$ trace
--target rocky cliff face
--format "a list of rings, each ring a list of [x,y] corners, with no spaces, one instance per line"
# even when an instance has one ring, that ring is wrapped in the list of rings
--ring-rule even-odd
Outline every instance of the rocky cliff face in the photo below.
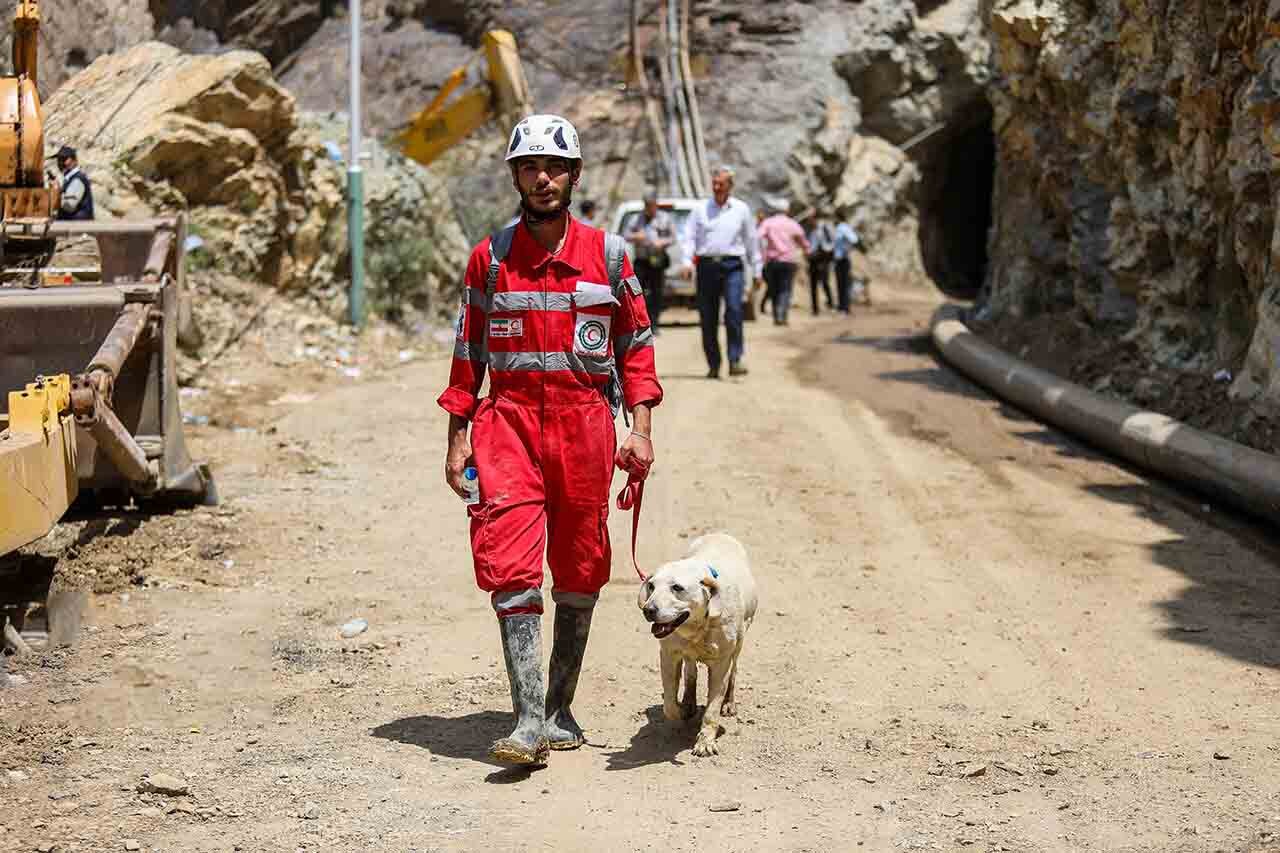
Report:
[[[986,187],[963,187],[964,170],[950,167],[957,148],[965,165],[974,161],[966,133],[984,139],[991,112],[982,93],[990,64],[979,1],[827,0],[763,4],[746,0],[695,0],[692,20],[693,64],[704,116],[709,160],[737,167],[739,193],[754,202],[766,193],[790,195],[860,225],[884,267],[912,276],[925,270],[950,289],[973,290],[982,273],[985,214]],[[383,139],[429,102],[450,70],[475,58],[475,47],[485,28],[504,27],[516,33],[537,109],[566,113],[579,124],[591,159],[581,194],[609,206],[664,181],[635,86],[627,87],[629,0],[560,3],[553,0],[377,0],[364,4],[366,116],[370,133]],[[244,46],[263,53],[304,110],[328,113],[345,109],[347,80],[345,4],[328,0],[215,0],[149,0],[135,37],[146,38],[153,32],[188,51],[213,52]],[[506,129],[493,125],[435,167],[456,199],[468,199],[464,212],[473,238],[508,214],[511,200],[500,157]],[[658,7],[644,3],[640,32],[652,79],[657,82]],[[983,200],[954,208],[957,195],[972,195]]]
[[[216,42],[254,50],[266,56],[273,64],[281,62],[304,45],[339,5],[333,0],[304,0],[285,2],[281,0],[149,0],[149,7],[160,35],[187,39],[200,37],[191,35],[195,30],[210,34]]]
[[[739,193],[754,202],[766,193],[787,194],[854,221],[872,241],[884,266],[908,275],[926,271],[958,290],[975,290],[980,279],[989,187],[977,187],[970,207],[950,211],[942,201],[957,194],[950,156],[975,129],[988,146],[990,111],[984,96],[989,54],[978,0],[915,3],[898,0],[824,0],[771,4],[733,0],[698,0],[692,9],[693,65],[705,120],[709,160],[737,167]],[[516,33],[537,109],[565,113],[580,126],[590,161],[581,193],[606,205],[637,196],[649,185],[665,183],[643,116],[638,89],[627,84],[629,0],[599,2],[388,0],[367,11],[365,69],[371,131],[388,134],[431,99],[447,72],[474,57],[474,44],[487,27],[503,27]],[[282,79],[310,110],[341,110],[346,90],[345,23],[331,19],[285,66]],[[439,165],[456,199],[502,198],[502,204],[486,204],[499,219],[509,213],[509,194],[500,157],[506,129],[492,126]],[[639,33],[655,83],[659,22],[654,4],[645,4]],[[955,247],[978,246],[957,264]],[[958,240],[951,220],[970,224]],[[472,237],[491,224],[481,215]]]
[[[1071,309],[1102,335],[1123,336],[1157,364],[1198,373],[1233,371],[1232,396],[1272,411],[1280,401],[1280,285],[1272,271],[1279,246],[1275,212],[1280,132],[1280,5],[1260,0],[994,0],[988,9],[998,76],[991,89],[999,151],[987,305],[995,317],[1022,317],[1057,309]]]
[[[154,22],[146,0],[43,0],[40,5],[42,20],[40,43],[40,91],[45,100],[70,77],[102,55],[127,48],[154,37]],[[0,19],[0,52],[5,69],[10,65],[12,34],[11,22],[13,7],[9,3]]]

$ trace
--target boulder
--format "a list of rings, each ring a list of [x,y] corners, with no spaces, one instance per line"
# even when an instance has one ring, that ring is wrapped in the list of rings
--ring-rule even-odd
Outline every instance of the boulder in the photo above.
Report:
[[[170,46],[151,41],[121,53],[104,56],[71,80],[46,105],[46,140],[51,150],[64,143],[77,148],[86,173],[95,181],[95,200],[101,216],[140,217],[175,209],[189,210],[193,229],[231,272],[287,287],[280,262],[288,247],[283,225],[290,219],[284,169],[295,155],[289,143],[297,122],[293,97],[273,81],[270,67],[259,53],[233,52],[215,56],[187,56]]]

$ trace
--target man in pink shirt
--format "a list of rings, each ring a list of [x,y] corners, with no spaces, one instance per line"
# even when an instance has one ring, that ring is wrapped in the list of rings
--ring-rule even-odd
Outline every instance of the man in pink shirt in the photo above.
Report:
[[[784,200],[772,199],[767,202],[772,214],[759,225],[757,233],[764,262],[764,274],[770,295],[775,325],[787,325],[793,283],[799,261],[806,257],[811,248],[801,224],[786,214],[787,204]]]

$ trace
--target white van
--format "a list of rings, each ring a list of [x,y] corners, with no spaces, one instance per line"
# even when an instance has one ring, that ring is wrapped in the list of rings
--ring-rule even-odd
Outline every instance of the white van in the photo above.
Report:
[[[695,281],[682,279],[679,274],[688,261],[684,256],[681,241],[689,217],[696,206],[705,203],[705,200],[682,198],[658,198],[658,207],[671,217],[675,228],[676,242],[667,249],[671,262],[666,271],[665,303],[669,305],[687,300],[692,305],[695,297]],[[614,212],[610,231],[624,236],[636,227],[643,214],[644,201],[634,200],[622,203]],[[628,255],[634,259],[634,248],[628,240]]]

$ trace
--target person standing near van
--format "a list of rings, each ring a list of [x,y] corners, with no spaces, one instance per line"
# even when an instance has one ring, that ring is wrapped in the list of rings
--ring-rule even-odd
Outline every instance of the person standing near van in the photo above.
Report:
[[[669,214],[659,208],[656,194],[650,192],[645,195],[643,212],[633,228],[625,237],[635,248],[634,268],[643,290],[647,311],[654,334],[659,334],[660,316],[663,308],[666,271],[670,264],[668,249],[675,241],[675,229],[673,221]]]

